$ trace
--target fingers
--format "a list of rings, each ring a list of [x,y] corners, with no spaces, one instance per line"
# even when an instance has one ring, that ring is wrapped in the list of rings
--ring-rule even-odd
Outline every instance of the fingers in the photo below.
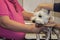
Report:
[[[48,23],[43,26],[52,27],[53,27],[57,24],[53,23]]]

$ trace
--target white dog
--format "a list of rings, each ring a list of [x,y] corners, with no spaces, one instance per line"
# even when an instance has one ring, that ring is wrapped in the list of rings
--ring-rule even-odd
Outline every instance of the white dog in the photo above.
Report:
[[[34,17],[31,18],[32,22],[40,24],[44,24],[48,23],[50,17],[49,12],[49,11],[45,9],[43,9],[39,11],[34,13]]]
[[[31,18],[31,19],[33,23],[36,23],[36,26],[37,24],[39,28],[40,26],[39,25],[42,25],[47,24],[51,16],[50,13],[50,11],[46,9],[42,9],[39,11],[34,13],[34,17]],[[45,40],[48,40],[49,39],[51,35],[50,34],[52,30],[53,29],[49,27],[45,28],[47,27],[43,27],[42,31],[45,32],[49,33],[47,35],[47,39]],[[58,36],[59,34],[60,33],[55,31],[57,30],[54,28],[54,31],[57,35],[59,40],[60,40],[60,37]]]
[[[43,26],[43,25],[48,23],[50,17],[49,12],[49,11],[45,9],[41,9],[40,11],[34,13],[34,17],[31,18],[32,22],[36,24],[37,27],[39,27]],[[46,29],[45,27],[43,27],[41,31],[46,32],[48,33],[47,29],[50,30],[48,28]],[[37,40],[41,39],[39,38],[39,34],[37,34]],[[47,40],[49,39],[48,37]],[[50,35],[50,34],[49,33],[49,35]]]

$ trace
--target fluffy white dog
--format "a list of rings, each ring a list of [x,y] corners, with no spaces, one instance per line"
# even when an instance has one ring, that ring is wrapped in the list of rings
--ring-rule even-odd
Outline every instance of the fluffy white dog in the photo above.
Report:
[[[44,26],[42,25],[47,24],[51,16],[50,13],[50,11],[46,9],[42,9],[39,11],[34,13],[34,17],[31,18],[31,19],[34,24],[35,22],[37,26],[40,27],[39,25],[40,25]],[[51,35],[50,34],[52,30],[52,28],[50,27],[45,28],[47,27],[43,27],[42,31],[45,32],[49,33],[47,35],[47,39],[45,40],[48,40]],[[53,28],[54,34],[55,32],[58,38],[58,40],[60,40],[59,32],[60,34],[59,30],[57,33],[56,28]],[[52,19],[53,19],[53,18],[52,17]]]
[[[49,11],[45,9],[41,9],[40,11],[34,13],[34,17],[31,18],[31,19],[33,23],[42,24],[42,25],[48,23],[50,17],[49,12]]]

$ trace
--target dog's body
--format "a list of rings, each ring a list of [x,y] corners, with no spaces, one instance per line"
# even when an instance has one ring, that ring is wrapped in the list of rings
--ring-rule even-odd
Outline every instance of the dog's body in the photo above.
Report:
[[[38,24],[36,25],[43,25],[48,23],[49,19],[51,16],[49,13],[50,13],[49,10],[43,9],[39,11],[34,13],[34,17],[31,18],[32,22]],[[46,27],[42,27],[42,30],[41,31],[49,33],[45,36],[47,36],[47,39],[45,40],[48,40],[51,35],[49,34],[51,34],[52,28],[47,27],[46,29]],[[60,33],[57,33],[54,27],[53,31],[54,29],[54,33],[55,31],[57,35]],[[39,26],[39,27],[40,27],[41,26]],[[59,40],[60,40],[60,39],[59,38]]]

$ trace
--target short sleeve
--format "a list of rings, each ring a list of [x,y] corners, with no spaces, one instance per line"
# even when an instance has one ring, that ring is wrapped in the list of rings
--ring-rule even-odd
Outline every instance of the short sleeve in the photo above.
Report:
[[[54,3],[54,11],[59,12],[60,12],[60,3]]]
[[[16,4],[19,10],[19,11],[23,11],[24,10],[22,6],[21,6],[17,0],[16,1],[17,4]]]
[[[6,3],[5,4],[4,0],[0,0],[0,16],[7,15],[9,15],[8,9]]]

